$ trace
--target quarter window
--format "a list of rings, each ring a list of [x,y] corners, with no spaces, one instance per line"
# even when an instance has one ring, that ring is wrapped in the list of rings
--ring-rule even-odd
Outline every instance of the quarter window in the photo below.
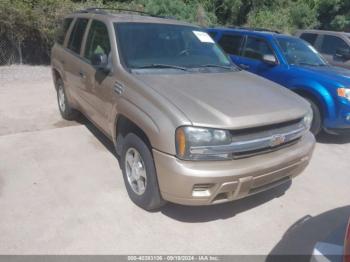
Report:
[[[104,54],[108,56],[111,50],[110,41],[107,28],[105,24],[102,22],[95,20],[94,20],[91,25],[87,40],[84,56],[86,58],[90,61],[95,54]]]
[[[68,45],[68,49],[72,50],[74,52],[79,54],[85,30],[88,23],[88,19],[83,18],[79,18],[75,23],[74,27],[71,34]]]
[[[235,35],[224,34],[220,40],[219,41],[220,46],[223,48],[226,53],[233,55],[239,55],[242,42],[243,38],[243,36]]]
[[[338,37],[330,35],[324,35],[321,47],[321,53],[331,55],[335,55],[336,51],[339,49],[345,49],[349,48],[345,41]]]
[[[248,37],[244,48],[243,55],[245,57],[246,57],[258,60],[262,60],[263,56],[266,55],[274,55],[273,51],[272,50],[268,44],[264,39],[252,37]]]

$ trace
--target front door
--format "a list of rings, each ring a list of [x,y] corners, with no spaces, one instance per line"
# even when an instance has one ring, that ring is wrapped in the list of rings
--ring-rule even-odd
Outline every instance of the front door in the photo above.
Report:
[[[282,80],[284,68],[280,63],[273,65],[267,63],[263,61],[263,55],[273,55],[278,63],[278,59],[270,44],[264,39],[259,37],[252,36],[248,36],[243,47],[241,54],[240,61],[241,67],[245,67],[247,71],[249,71],[255,74],[259,75],[275,82],[280,83],[284,81]]]
[[[94,123],[98,125],[101,129],[108,133],[108,128],[109,116],[112,111],[113,101],[115,94],[113,90],[113,87],[115,83],[112,73],[113,68],[112,64],[111,47],[110,39],[108,29],[104,22],[97,20],[93,20],[91,24],[87,38],[83,55],[83,60],[85,61],[82,66],[81,70],[88,88],[87,97],[88,102],[92,108],[92,112],[88,115]],[[108,63],[107,70],[96,69],[91,63],[93,56],[98,55],[106,55],[108,58]]]

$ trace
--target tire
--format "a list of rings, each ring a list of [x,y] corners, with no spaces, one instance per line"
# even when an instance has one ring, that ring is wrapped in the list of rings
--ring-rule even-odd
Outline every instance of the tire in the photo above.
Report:
[[[158,209],[166,203],[162,198],[159,189],[153,157],[149,148],[142,139],[133,133],[129,133],[125,138],[123,143],[121,157],[121,167],[125,184],[129,197],[135,204],[144,209],[149,211]],[[137,161],[137,155],[138,153],[141,161]],[[135,170],[139,170],[133,172],[132,165],[134,165]],[[144,186],[139,186],[139,183],[144,184]],[[140,180],[134,180],[136,176]],[[137,174],[135,176],[131,174]]]
[[[61,114],[62,118],[63,118],[66,120],[75,120],[78,116],[78,112],[71,107],[67,98],[64,86],[63,80],[60,78],[58,78],[56,82],[57,98],[59,110]]]
[[[322,130],[323,121],[322,120],[322,115],[320,110],[317,104],[312,100],[308,98],[304,98],[310,103],[313,113],[313,119],[310,130],[315,136],[319,135]]]

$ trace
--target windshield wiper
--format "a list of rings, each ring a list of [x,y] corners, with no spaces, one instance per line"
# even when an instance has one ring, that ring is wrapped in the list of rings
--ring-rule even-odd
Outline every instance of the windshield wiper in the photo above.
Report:
[[[228,66],[213,64],[204,64],[206,65],[201,65],[198,67],[214,67],[221,68],[229,70],[231,70],[235,68],[232,66]]]
[[[174,65],[166,64],[150,64],[148,65],[141,66],[137,67],[134,67],[134,69],[139,69],[156,68],[169,68],[181,70],[186,71],[188,71],[188,69],[184,67]]]

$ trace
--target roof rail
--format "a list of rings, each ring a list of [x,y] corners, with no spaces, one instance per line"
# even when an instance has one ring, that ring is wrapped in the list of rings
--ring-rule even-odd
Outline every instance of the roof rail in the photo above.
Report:
[[[90,13],[101,14],[106,15],[112,13],[107,11],[109,10],[111,11],[115,11],[119,13],[135,13],[140,15],[153,17],[169,19],[176,19],[175,17],[165,16],[161,16],[152,14],[142,11],[128,9],[118,8],[99,7],[92,7],[77,11],[76,13]]]
[[[269,29],[265,28],[253,27],[249,27],[233,26],[229,26],[229,28],[235,29],[239,29],[251,31],[255,31],[268,32],[279,34],[281,34],[281,32],[277,30]]]

